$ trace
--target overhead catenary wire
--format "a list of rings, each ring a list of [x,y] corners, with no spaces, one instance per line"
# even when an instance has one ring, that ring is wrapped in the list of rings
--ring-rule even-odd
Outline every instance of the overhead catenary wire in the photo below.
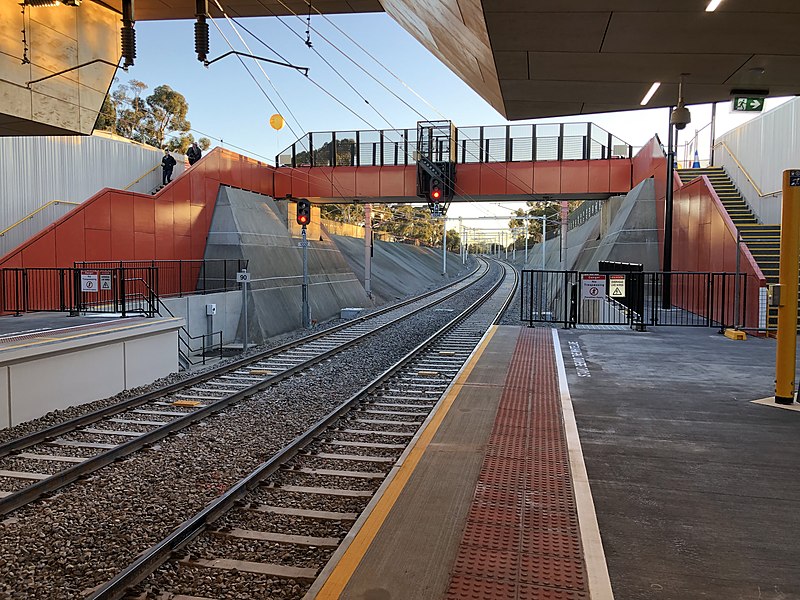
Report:
[[[327,60],[314,48],[310,47],[313,52],[343,81],[366,103],[370,106],[375,113],[392,129],[398,130],[384,115],[359,92],[355,89],[349,81]],[[374,130],[380,130],[374,125],[363,116],[349,106],[310,77],[307,77],[312,83],[355,116]],[[286,60],[282,55],[272,48],[257,35],[252,32],[238,21],[234,21],[236,25],[240,27],[265,47],[271,51],[282,60]],[[479,210],[486,211],[483,207],[462,188],[453,181],[446,177],[445,180],[451,182],[455,190],[460,190],[460,195],[478,206]],[[302,40],[302,36],[281,19],[275,15],[277,19],[293,33]],[[409,152],[403,149],[403,152],[406,156],[411,157]],[[426,117],[411,107],[410,107],[424,118]],[[320,36],[327,42],[331,44],[324,36]]]
[[[338,52],[361,70],[371,79],[400,101],[416,114],[424,120],[428,120],[427,117],[397,94],[340,48],[326,37],[317,29],[311,26],[311,30]],[[447,120],[445,116],[406,84],[386,66],[364,49],[361,45],[356,43],[339,28],[334,25],[334,27],[372,59],[379,64],[397,80],[429,106],[443,118]],[[522,185],[522,190],[528,184],[515,174],[507,171],[504,173],[492,166],[490,162],[484,162],[490,170],[507,180],[514,180]],[[296,18],[302,22],[302,17],[281,0],[277,1]],[[526,196],[531,196],[534,201],[537,194],[533,184],[531,184],[531,192],[522,194]],[[260,4],[269,11],[282,23],[286,25],[283,20],[259,0]],[[480,157],[470,150],[465,149],[469,154],[480,161]],[[474,139],[464,136],[467,141],[476,142]],[[299,36],[297,32],[290,27],[292,32]],[[306,2],[311,9],[311,2]],[[327,22],[332,23],[330,19],[326,18]],[[320,14],[320,10],[314,9]]]

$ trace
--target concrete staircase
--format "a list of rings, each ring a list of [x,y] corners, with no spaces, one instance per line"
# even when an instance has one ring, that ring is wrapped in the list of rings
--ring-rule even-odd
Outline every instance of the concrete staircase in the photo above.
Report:
[[[679,176],[684,184],[702,175],[706,175],[723,204],[765,277],[768,283],[777,283],[778,279],[780,228],[780,224],[768,225],[760,224],[722,167],[710,167],[697,169],[678,169]],[[767,326],[773,328],[777,326],[777,309],[771,308],[768,313]]]

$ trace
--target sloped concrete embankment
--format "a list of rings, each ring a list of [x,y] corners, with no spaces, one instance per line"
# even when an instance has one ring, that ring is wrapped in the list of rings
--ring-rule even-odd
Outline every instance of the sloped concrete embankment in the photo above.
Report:
[[[396,242],[385,242],[375,240],[373,248],[371,279],[371,285],[374,303],[382,304],[439,286],[451,279],[459,277],[467,271],[468,266],[463,265],[459,255],[451,253],[447,254],[447,276],[442,276],[442,258],[441,249],[422,247]],[[333,235],[331,237],[362,285],[364,281],[365,245],[364,239]]]
[[[206,259],[248,259],[251,278],[248,300],[249,340],[258,344],[266,339],[301,327],[302,251],[298,244],[299,239],[291,237],[287,225],[288,205],[285,201],[277,202],[270,197],[229,187],[221,187],[212,221],[205,255]],[[341,307],[370,307],[374,305],[367,296],[362,285],[334,243],[324,235],[310,241],[308,252],[309,280],[309,294],[312,320],[323,321],[338,316]],[[243,319],[239,318],[237,338],[242,339]]]

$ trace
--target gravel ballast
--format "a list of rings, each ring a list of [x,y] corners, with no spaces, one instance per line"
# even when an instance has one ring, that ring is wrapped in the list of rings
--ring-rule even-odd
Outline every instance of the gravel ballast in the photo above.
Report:
[[[428,310],[392,326],[373,337],[295,377],[287,379],[203,422],[161,441],[155,450],[139,452],[50,497],[18,510],[0,524],[0,595],[17,599],[37,598],[60,599],[83,598],[83,592],[109,579],[157,541],[358,390],[474,300],[490,284],[489,277],[470,290],[436,308],[455,308],[456,313]],[[277,495],[287,497],[285,492],[260,490],[262,496]],[[255,583],[263,590],[274,586],[267,580]],[[196,570],[200,578],[217,574]],[[40,418],[30,430],[45,426]],[[375,484],[364,479],[365,490]]]

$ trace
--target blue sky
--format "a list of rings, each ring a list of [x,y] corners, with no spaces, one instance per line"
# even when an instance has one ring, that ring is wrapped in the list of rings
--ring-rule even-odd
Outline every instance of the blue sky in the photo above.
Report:
[[[353,44],[321,16],[312,16],[312,45],[369,101],[368,105],[305,44],[305,22],[292,17],[243,19],[242,23],[293,64],[310,68],[309,76],[351,108],[347,110],[294,70],[260,62],[264,73],[250,60],[245,61],[276,107],[263,94],[235,56],[231,56],[206,68],[195,59],[192,21],[137,22],[137,63],[126,73],[119,71],[119,83],[135,77],[152,87],[166,83],[187,97],[192,128],[211,136],[215,146],[219,139],[243,149],[245,154],[270,159],[305,132],[381,128],[413,128],[418,120],[449,118],[458,126],[505,124],[506,120],[385,14],[329,16],[332,21],[439,111],[434,111]],[[634,146],[641,146],[657,132],[666,141],[667,119],[666,108],[622,113],[555,119],[559,121],[592,121]],[[699,136],[701,155],[708,155],[710,106],[692,107],[693,122],[684,132],[693,137],[695,129],[705,128]],[[718,105],[718,134],[748,120],[749,116],[730,113],[726,103]],[[457,208],[453,205],[450,215],[508,214],[506,210],[491,206]],[[321,37],[323,36],[417,110],[410,109],[375,82]],[[212,22],[210,57],[217,57],[230,49]],[[215,21],[236,50],[248,51],[227,22],[220,18]],[[274,59],[278,58],[241,29],[240,33],[254,54]],[[287,119],[287,126],[275,133],[267,121],[277,111]],[[768,100],[767,109],[779,104],[781,100]]]

